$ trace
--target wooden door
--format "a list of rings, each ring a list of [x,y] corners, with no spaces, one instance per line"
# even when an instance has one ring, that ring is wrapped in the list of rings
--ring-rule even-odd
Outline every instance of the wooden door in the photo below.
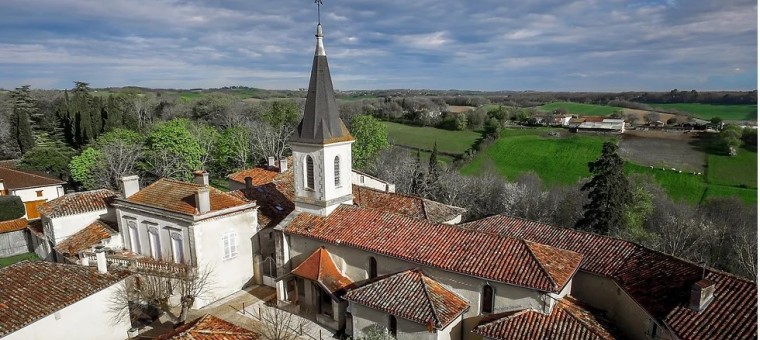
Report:
[[[42,206],[46,201],[45,199],[42,200],[32,201],[24,203],[26,211],[27,217],[27,219],[31,220],[32,219],[38,219],[40,216],[40,212],[39,214],[38,208]]]

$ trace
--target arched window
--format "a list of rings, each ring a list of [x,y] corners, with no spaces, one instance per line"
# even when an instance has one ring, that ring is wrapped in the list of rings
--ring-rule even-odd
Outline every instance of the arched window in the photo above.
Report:
[[[397,321],[394,315],[389,315],[389,324],[388,331],[391,336],[395,338],[397,334]]]
[[[368,275],[370,279],[377,277],[377,262],[375,258],[374,257],[371,257],[369,258]]]
[[[489,285],[484,285],[482,291],[481,300],[481,313],[493,313],[493,288]]]
[[[335,186],[337,187],[341,185],[340,174],[340,160],[338,155],[334,159],[334,177],[335,175],[334,182]]]
[[[307,156],[306,159],[306,188],[310,189],[314,189],[314,164],[313,160],[311,156]]]

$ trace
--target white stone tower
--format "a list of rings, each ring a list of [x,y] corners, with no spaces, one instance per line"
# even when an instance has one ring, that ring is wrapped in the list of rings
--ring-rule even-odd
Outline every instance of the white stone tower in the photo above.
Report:
[[[317,42],[303,118],[290,141],[294,164],[295,204],[296,210],[323,216],[327,216],[341,204],[352,204],[351,162],[351,145],[354,139],[340,118],[337,106],[323,42],[322,27],[318,23],[316,36]]]

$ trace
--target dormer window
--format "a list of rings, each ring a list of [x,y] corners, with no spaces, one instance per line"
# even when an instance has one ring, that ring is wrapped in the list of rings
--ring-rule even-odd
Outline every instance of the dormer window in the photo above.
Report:
[[[310,156],[306,156],[306,188],[309,189],[314,189],[314,181],[315,183],[314,174],[314,162],[312,157]]]
[[[334,181],[335,187],[339,187],[341,185],[340,172],[340,160],[338,155],[334,159]]]

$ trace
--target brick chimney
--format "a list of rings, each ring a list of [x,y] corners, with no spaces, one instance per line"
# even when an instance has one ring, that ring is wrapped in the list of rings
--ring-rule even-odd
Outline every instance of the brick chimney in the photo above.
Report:
[[[204,187],[197,189],[195,194],[196,206],[199,213],[202,214],[210,211],[210,191],[208,187]]]
[[[245,186],[246,189],[249,189],[253,187],[252,181],[252,177],[248,177],[250,176],[244,178]]]
[[[282,173],[286,172],[288,170],[287,159],[282,159],[280,160],[279,161],[279,172]]]
[[[122,177],[119,181],[120,189],[124,198],[127,198],[138,192],[140,189],[139,180],[139,176],[135,175],[130,175],[132,176],[128,176]]]
[[[702,279],[694,284],[691,289],[689,304],[689,308],[694,311],[700,312],[707,308],[714,298],[715,283],[711,281],[706,279]]]
[[[194,178],[194,183],[199,184],[197,185],[208,186],[209,184],[209,174],[207,171],[199,170],[193,172]]]
[[[103,246],[97,246],[95,250],[97,264],[97,268],[100,273],[107,273],[108,269],[107,268],[107,263],[105,254],[105,250]]]
[[[269,156],[268,159],[268,166],[271,167],[275,167],[275,157],[271,156]]]

